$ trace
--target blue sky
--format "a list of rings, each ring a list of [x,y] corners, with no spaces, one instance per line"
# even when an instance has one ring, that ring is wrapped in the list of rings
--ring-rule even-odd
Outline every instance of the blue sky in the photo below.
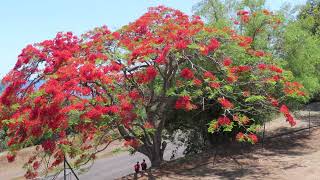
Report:
[[[26,45],[54,37],[57,32],[64,31],[71,31],[79,35],[97,26],[107,25],[111,29],[116,29],[136,19],[146,11],[148,7],[160,5],[164,5],[178,9],[188,14],[192,14],[191,10],[192,6],[201,0],[92,0],[88,1],[82,0],[20,0],[3,0],[0,4],[0,21],[1,25],[0,42],[0,77],[3,77],[14,65],[20,52]],[[289,1],[281,0],[267,0],[267,6],[273,9],[279,8],[283,2],[289,2],[296,4],[305,2],[305,0],[293,0]]]

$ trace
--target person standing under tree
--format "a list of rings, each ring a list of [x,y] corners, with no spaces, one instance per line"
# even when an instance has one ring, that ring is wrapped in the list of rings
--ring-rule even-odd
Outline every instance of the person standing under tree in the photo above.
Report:
[[[140,170],[140,166],[139,162],[137,162],[134,167],[135,173],[138,174]]]
[[[143,162],[141,164],[142,171],[146,171],[147,167],[147,165],[145,161],[145,159],[143,159]]]

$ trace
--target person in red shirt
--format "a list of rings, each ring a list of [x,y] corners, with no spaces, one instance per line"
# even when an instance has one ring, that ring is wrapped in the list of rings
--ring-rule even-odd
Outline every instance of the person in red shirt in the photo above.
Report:
[[[134,166],[134,171],[135,169],[136,174],[138,174],[140,170],[140,165],[138,161]]]
[[[145,161],[145,159],[143,159],[143,162],[141,164],[142,171],[146,171],[147,167],[147,165]]]

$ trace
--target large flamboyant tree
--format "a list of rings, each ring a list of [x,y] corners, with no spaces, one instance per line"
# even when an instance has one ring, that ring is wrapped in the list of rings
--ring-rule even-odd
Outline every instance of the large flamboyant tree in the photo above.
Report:
[[[37,152],[26,165],[28,178],[36,176],[40,164],[45,164],[49,167],[54,167],[60,164],[65,156],[76,159],[74,164],[78,167],[94,159],[95,154],[105,149],[113,140],[124,139],[126,145],[148,156],[154,166],[158,166],[163,160],[163,153],[167,145],[162,137],[165,124],[175,111],[188,111],[201,112],[213,106],[217,106],[220,114],[207,126],[212,133],[222,131],[234,133],[239,141],[257,142],[256,125],[260,121],[249,117],[253,114],[262,115],[271,111],[282,111],[291,125],[296,124],[283,102],[289,97],[304,96],[299,83],[291,82],[282,69],[271,63],[273,58],[261,50],[251,49],[252,38],[238,35],[235,31],[229,28],[220,29],[205,26],[199,17],[189,17],[180,11],[160,6],[151,9],[137,20],[115,32],[111,32],[105,27],[96,28],[79,38],[70,33],[58,33],[54,39],[28,46],[22,51],[14,68],[2,81],[7,85],[1,99],[1,115],[0,126],[6,128],[9,139],[8,145],[12,153],[8,155],[8,160],[13,161],[16,150],[39,143]],[[53,156],[54,161],[47,160]]]

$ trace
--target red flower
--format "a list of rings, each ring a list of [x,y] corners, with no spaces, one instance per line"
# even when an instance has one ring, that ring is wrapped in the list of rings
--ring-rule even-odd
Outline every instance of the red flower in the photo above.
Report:
[[[28,170],[24,176],[26,179],[33,179],[37,177],[39,175],[35,172],[31,172],[31,170]]]
[[[306,95],[305,92],[299,91],[297,94],[300,96],[305,96]]]
[[[288,107],[286,105],[282,105],[280,108],[280,112],[283,113],[286,118],[286,122],[287,120],[291,126],[295,126],[296,124],[296,122],[290,113]]]
[[[207,71],[204,73],[204,78],[206,78],[212,80],[216,80],[216,78],[211,72]]]
[[[181,98],[180,96],[176,102],[175,107],[177,109],[183,109],[185,104],[189,102],[190,102],[191,98],[188,96],[182,96]]]
[[[168,54],[171,48],[171,47],[172,46],[168,45],[164,47],[161,53],[159,53],[157,58],[155,60],[156,63],[160,64],[164,64],[166,61],[166,57]]]
[[[258,142],[258,137],[254,134],[252,133],[248,135],[248,138],[251,143],[254,144]]]
[[[238,77],[234,75],[230,75],[227,77],[227,81],[230,83],[236,82],[238,79]]]
[[[117,72],[121,70],[122,66],[120,64],[113,62],[112,63],[110,67],[110,71],[114,71]]]
[[[215,88],[220,88],[220,83],[218,82],[210,82],[209,85],[210,87]]]
[[[241,120],[239,122],[241,123],[239,124],[245,125],[249,123],[250,121],[250,119],[246,116],[241,116],[239,120]]]
[[[101,117],[102,113],[103,112],[101,112],[95,108],[90,109],[92,110],[87,111],[83,117],[86,117],[90,119],[99,119]]]
[[[238,72],[243,72],[248,71],[252,68],[250,66],[244,65],[242,66],[238,66]]]
[[[236,140],[240,142],[244,141],[245,139],[245,135],[241,132],[239,132],[236,136]]]
[[[228,57],[224,59],[223,62],[224,66],[229,66],[233,63],[232,62],[231,58]]]
[[[202,81],[199,79],[194,79],[193,81],[194,85],[199,86],[203,85],[202,84]]]
[[[261,70],[265,70],[267,67],[267,65],[262,63],[263,64],[258,64],[258,68]]]
[[[237,13],[237,15],[241,16],[244,15],[248,15],[250,13],[248,11],[244,10],[239,10]]]
[[[255,50],[254,55],[258,57],[262,57],[266,54],[262,51],[256,51]]]
[[[136,100],[140,98],[139,92],[137,90],[133,90],[129,92],[129,96],[131,99]]]
[[[130,111],[134,108],[133,104],[132,104],[125,100],[124,99],[121,103],[121,109],[125,111]]]
[[[232,109],[234,106],[230,101],[224,98],[218,98],[219,103],[221,104],[224,109]]]
[[[280,80],[280,76],[278,75],[276,75],[272,77],[272,80],[275,81],[279,81]]]
[[[284,71],[282,69],[274,65],[269,65],[269,70],[275,72],[282,74],[281,73]]]
[[[53,153],[56,147],[56,145],[54,141],[50,140],[44,140],[46,141],[42,142],[42,145],[41,143],[43,150],[44,148],[44,151],[51,153]]]
[[[40,165],[39,161],[37,161],[33,163],[33,169],[36,170],[38,169]]]
[[[251,37],[245,37],[241,40],[243,41],[241,41],[237,44],[242,47],[246,47],[250,45],[252,42],[253,41]]]
[[[246,15],[242,15],[244,16],[241,16],[241,21],[245,23],[248,23],[250,19],[250,16]]]
[[[180,76],[186,79],[192,79],[194,77],[194,73],[188,68],[185,68],[181,71]]]
[[[129,139],[131,140],[127,140],[124,142],[124,146],[130,146],[134,148],[136,148],[140,146],[140,142],[138,140],[134,139]]]
[[[150,81],[154,79],[156,78],[154,77],[156,77],[158,73],[156,69],[152,66],[150,66],[146,68],[146,74],[148,81]]]
[[[209,45],[208,44],[208,49],[209,51],[213,51],[219,48],[220,47],[220,43],[217,39],[213,38],[212,40],[211,38]]]
[[[188,111],[194,109],[196,109],[196,106],[191,103],[191,98],[188,96],[182,96],[181,98],[180,96],[176,102],[175,107],[177,109],[183,109]]]
[[[296,122],[290,113],[286,114],[285,113],[286,121],[288,121],[291,126],[295,126],[296,124]]]
[[[121,38],[120,37],[120,33],[118,32],[113,32],[112,35],[117,39]]]
[[[231,123],[231,121],[228,117],[224,116],[220,116],[218,119],[218,124],[222,126],[225,125],[230,125]]]
[[[274,98],[270,98],[270,102],[271,102],[273,106],[278,107],[279,106],[279,102],[275,99]]]
[[[207,46],[203,45],[201,45],[200,49],[200,53],[203,55],[208,55],[209,51],[209,48]]]
[[[155,60],[156,63],[159,64],[164,64],[165,62],[165,55],[161,54],[159,54],[157,58]]]
[[[150,129],[154,128],[153,124],[149,122],[147,122],[144,124],[144,128],[149,129]]]
[[[280,112],[282,112],[284,114],[288,114],[289,112],[289,110],[287,106],[286,105],[282,105],[280,108]]]
[[[180,40],[182,41],[179,41],[175,43],[175,47],[178,49],[183,49],[187,48],[187,47],[190,43],[191,42],[184,40]]]
[[[12,154],[7,154],[6,159],[7,157],[7,160],[9,163],[14,161],[16,156]]]

